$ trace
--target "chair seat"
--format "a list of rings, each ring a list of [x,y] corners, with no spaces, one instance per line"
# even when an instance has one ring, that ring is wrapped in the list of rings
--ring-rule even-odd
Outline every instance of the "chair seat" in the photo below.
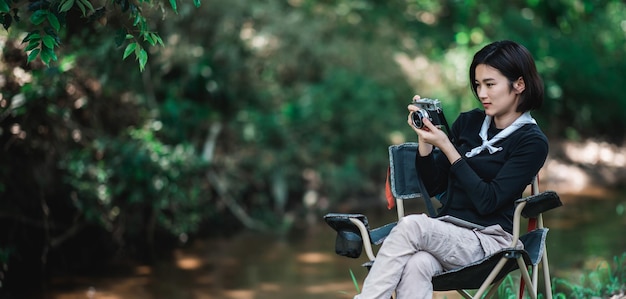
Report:
[[[532,231],[519,238],[524,245],[524,249],[507,248],[499,251],[474,263],[455,269],[444,272],[433,277],[432,283],[435,291],[443,291],[463,289],[478,289],[486,279],[499,261],[503,258],[509,259],[493,281],[499,281],[509,273],[519,268],[515,258],[522,256],[526,265],[536,265],[539,263],[548,230],[544,228]]]

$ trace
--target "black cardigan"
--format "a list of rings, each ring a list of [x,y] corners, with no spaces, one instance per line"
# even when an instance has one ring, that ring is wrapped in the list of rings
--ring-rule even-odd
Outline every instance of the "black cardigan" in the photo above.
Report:
[[[537,125],[526,124],[495,145],[504,149],[492,154],[486,149],[476,156],[469,158],[465,157],[465,153],[482,144],[479,134],[485,115],[483,110],[476,109],[461,114],[452,126],[450,134],[456,148],[462,156],[461,160],[451,165],[445,155],[436,149],[430,155],[422,157],[417,153],[416,168],[430,195],[437,195],[443,205],[439,212],[439,216],[450,215],[485,226],[498,224],[511,234],[515,200],[521,197],[524,190],[543,165],[548,153],[548,142],[546,137]],[[488,132],[489,139],[499,132],[492,123]]]

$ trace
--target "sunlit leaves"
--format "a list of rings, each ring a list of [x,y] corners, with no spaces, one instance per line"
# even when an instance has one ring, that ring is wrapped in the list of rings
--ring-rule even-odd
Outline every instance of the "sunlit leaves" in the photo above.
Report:
[[[37,10],[31,15],[30,19],[31,23],[35,25],[39,25],[45,21],[47,16],[50,12],[46,10]]]
[[[125,40],[133,39],[124,49],[123,59],[134,54],[141,70],[144,70],[148,60],[148,53],[145,47],[150,46],[165,46],[159,34],[150,29],[149,21],[144,13],[144,9],[157,6],[161,8],[164,1],[142,0],[138,1],[126,0],[114,0],[104,4],[96,9],[90,0],[60,0],[52,2],[48,0],[30,0],[27,10],[28,23],[26,29],[38,33],[24,40],[24,43],[28,43],[25,49],[28,54],[28,62],[32,62],[39,57],[46,66],[52,61],[57,60],[56,51],[60,43],[59,34],[66,22],[67,14],[74,10],[79,10],[86,24],[97,21],[102,25],[106,26],[106,12],[116,9],[126,15],[130,22],[120,26],[124,32],[124,36],[120,39],[118,34],[115,39],[115,43],[121,47]],[[19,21],[17,3],[25,0],[0,0],[0,22],[7,31],[15,22]],[[170,6],[177,14],[179,9],[177,0],[168,0]],[[193,0],[193,6],[200,7],[201,0]],[[128,28],[130,24],[133,28]]]
[[[93,6],[89,0],[62,0],[60,3],[59,8],[59,12],[65,12],[69,11],[72,7],[76,6],[77,7],[81,10],[83,16],[87,16],[88,13],[91,13],[95,11],[95,10]]]
[[[131,42],[126,47],[123,55],[123,59],[125,59],[129,56],[134,53],[139,63],[140,69],[142,71],[143,71],[147,62],[148,58],[147,52],[136,42]]]
[[[46,16],[46,18],[51,27],[57,32],[60,30],[60,23],[58,19],[54,14],[50,13],[49,12]]]
[[[40,50],[39,48],[35,48],[30,52],[28,56],[27,61],[29,63],[35,59],[36,59],[40,52]]]
[[[162,46],[164,45],[164,44],[161,38],[158,34],[151,32],[144,34],[144,40],[148,42],[149,44],[153,46],[158,44]]]
[[[0,12],[5,13],[11,12],[10,11],[10,7],[8,2],[7,1],[9,0],[0,0]]]
[[[66,12],[68,11],[74,6],[75,0],[63,0],[60,2],[59,11],[60,12]]]
[[[123,59],[126,59],[130,54],[134,53],[137,47],[137,43],[133,42],[134,43],[129,43],[126,48],[123,55]]]
[[[58,36],[58,33],[61,28],[61,24],[58,17],[51,11],[46,8],[46,4],[32,7],[41,7],[32,13],[29,19],[32,24],[44,28],[43,33],[39,30],[32,31],[23,39],[22,43],[28,43],[24,51],[31,51],[28,55],[27,62],[31,62],[39,56],[42,62],[47,65],[52,61],[56,61],[57,57],[54,49],[60,44]]]
[[[22,43],[28,43],[28,44],[25,49],[25,51],[31,51],[28,56],[27,61],[29,63],[35,59],[36,59],[40,52],[40,46],[42,39],[41,35],[40,35],[39,31],[34,31],[30,33],[23,39]]]
[[[76,3],[76,4],[79,8],[83,14],[83,16],[86,16],[87,12],[87,11],[92,12],[94,11],[94,9],[90,1],[88,0],[77,0]]]
[[[148,60],[148,56],[147,52],[138,42],[134,41],[129,43],[126,47],[123,54],[123,59],[125,59],[132,54],[135,54],[135,56],[138,61],[141,71],[144,70]],[[143,33],[144,41],[148,42],[152,46],[158,44],[163,45],[162,39],[155,33]],[[131,35],[126,35],[127,40],[135,38]]]
[[[57,59],[56,53],[54,52],[54,48],[50,47],[49,47],[44,44],[45,45],[41,47],[40,57],[43,63],[45,63],[47,65],[52,61],[56,61]]]

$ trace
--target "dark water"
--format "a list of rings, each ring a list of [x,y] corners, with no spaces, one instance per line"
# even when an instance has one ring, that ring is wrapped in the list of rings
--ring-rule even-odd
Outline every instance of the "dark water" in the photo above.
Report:
[[[366,261],[364,255],[359,259],[344,258],[334,254],[334,231],[321,222],[286,237],[269,236],[251,232],[245,232],[229,238],[200,241],[176,252],[174,262],[164,262],[153,267],[137,266],[126,274],[106,275],[95,278],[59,278],[54,280],[47,298],[62,299],[81,298],[196,298],[269,299],[296,298],[351,298],[356,291],[350,275],[351,269],[360,284],[367,273],[360,264]],[[617,196],[594,198],[562,196],[565,206],[545,214],[545,225],[551,229],[548,238],[548,253],[553,277],[578,279],[576,275],[596,268],[601,261],[609,261],[626,251],[626,240],[623,236],[626,228],[626,196]],[[373,227],[394,219],[395,212],[382,210],[367,214]],[[452,293],[441,293],[436,298],[460,298]]]

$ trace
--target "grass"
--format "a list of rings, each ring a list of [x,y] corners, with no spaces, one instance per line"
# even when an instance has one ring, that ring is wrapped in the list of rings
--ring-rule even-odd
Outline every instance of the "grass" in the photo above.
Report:
[[[592,271],[581,276],[578,282],[573,282],[569,280],[560,278],[554,278],[552,285],[553,299],[565,299],[574,298],[579,299],[620,298],[626,298],[626,251],[620,256],[614,256],[612,265],[606,261],[602,262]],[[517,298],[518,286],[517,282],[512,275],[508,275],[499,287],[497,293],[497,298],[511,299]],[[350,268],[350,275],[358,295],[360,289],[357,280],[352,270]],[[537,298],[545,298],[544,294],[539,294]],[[525,295],[526,298],[530,297]]]
[[[564,298],[610,298],[614,296],[621,298],[626,298],[626,252],[619,256],[614,257],[612,265],[607,262],[602,262],[591,272],[581,276],[579,281],[576,283],[563,279],[555,278],[553,284],[556,289],[560,286],[570,290],[568,295],[557,293],[559,299]]]

